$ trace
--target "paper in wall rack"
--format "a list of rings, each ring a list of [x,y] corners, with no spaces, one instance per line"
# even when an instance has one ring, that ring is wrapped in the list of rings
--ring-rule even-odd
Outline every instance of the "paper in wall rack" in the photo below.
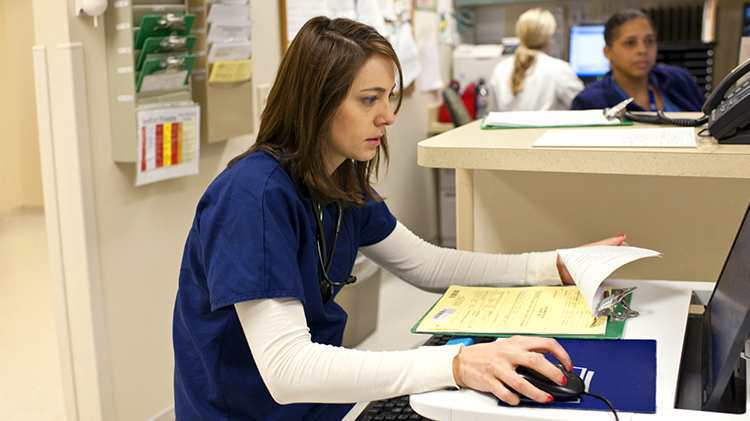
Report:
[[[188,83],[188,79],[196,59],[195,55],[171,55],[165,58],[155,58],[146,60],[138,76],[136,87],[136,92],[163,91],[180,88]]]
[[[209,78],[209,82],[235,82],[244,81],[250,79],[252,75],[253,63],[253,59],[247,59],[249,60],[235,61],[221,61],[212,64],[211,72]]]
[[[252,2],[245,0],[189,0],[189,11],[196,14],[196,23],[192,32],[198,36],[196,51],[203,51],[205,55],[199,56],[191,79],[194,99],[200,103],[202,108],[202,139],[210,143],[253,133],[254,129],[256,96],[252,79],[253,58],[252,53],[252,40],[253,22],[251,18]]]

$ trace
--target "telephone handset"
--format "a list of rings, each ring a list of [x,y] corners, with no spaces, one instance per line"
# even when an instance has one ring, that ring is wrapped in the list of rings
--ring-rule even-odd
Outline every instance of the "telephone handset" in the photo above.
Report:
[[[720,83],[708,98],[702,109],[703,113],[709,116],[708,127],[708,132],[721,143],[731,143],[750,144],[750,134],[748,125],[750,124],[750,79],[737,86],[729,92],[729,88],[735,85],[737,81],[750,71],[750,60],[747,60],[734,69]]]

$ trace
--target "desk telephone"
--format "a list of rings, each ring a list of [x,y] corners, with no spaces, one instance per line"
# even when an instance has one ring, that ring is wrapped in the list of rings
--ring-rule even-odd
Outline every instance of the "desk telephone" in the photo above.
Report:
[[[669,124],[683,126],[698,126],[708,123],[708,133],[720,143],[735,144],[750,144],[750,79],[734,87],[738,81],[750,71],[750,58],[731,71],[720,83],[707,99],[701,110],[705,115],[697,119],[676,119],[665,116],[661,110],[655,115],[629,113],[625,108],[632,98],[624,101],[614,107],[605,110],[605,115],[618,115],[623,119],[655,124]]]
[[[750,135],[748,131],[750,122],[750,80],[746,80],[727,93],[729,89],[750,70],[750,60],[747,60],[731,71],[728,76],[721,81],[714,92],[709,96],[702,109],[703,113],[709,116],[708,127],[708,132],[721,143],[729,143],[750,144]]]

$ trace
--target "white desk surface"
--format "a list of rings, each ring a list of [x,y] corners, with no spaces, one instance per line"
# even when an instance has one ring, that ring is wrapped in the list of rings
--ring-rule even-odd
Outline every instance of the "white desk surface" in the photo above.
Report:
[[[713,289],[713,283],[706,282],[653,281],[635,280],[610,280],[608,284],[622,287],[637,286],[632,299],[631,307],[640,312],[640,316],[628,320],[623,335],[624,339],[657,339],[657,381],[656,402],[657,410],[655,414],[640,414],[617,412],[620,420],[746,420],[750,420],[750,413],[736,415],[674,409],[677,380],[686,324],[690,305],[692,291],[702,291],[704,296]],[[611,413],[600,411],[580,411],[560,409],[507,407],[497,405],[497,399],[493,395],[466,389],[455,391],[437,391],[411,396],[411,407],[425,417],[440,421],[525,420],[613,420]],[[586,363],[573,361],[574,365]]]

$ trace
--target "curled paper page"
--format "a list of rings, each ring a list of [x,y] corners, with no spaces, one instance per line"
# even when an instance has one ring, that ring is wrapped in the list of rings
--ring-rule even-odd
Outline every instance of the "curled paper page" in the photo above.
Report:
[[[601,246],[580,247],[569,249],[558,249],[557,252],[574,280],[593,315],[602,298],[605,288],[601,284],[610,274],[623,265],[642,258],[656,256],[661,256],[661,253],[651,250],[629,246]]]

